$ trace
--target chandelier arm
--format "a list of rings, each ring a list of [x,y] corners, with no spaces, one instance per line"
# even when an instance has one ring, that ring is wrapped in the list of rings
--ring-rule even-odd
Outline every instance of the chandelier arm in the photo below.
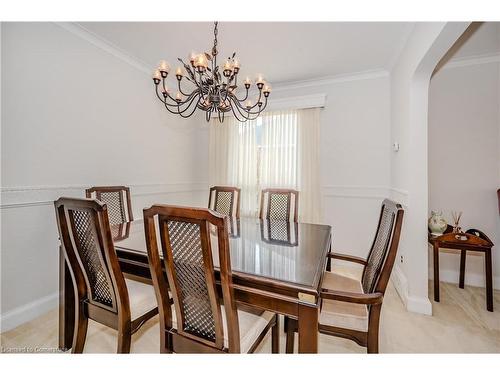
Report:
[[[191,94],[184,93],[181,87],[181,80],[178,80],[178,89],[181,94],[185,96],[189,96]]]
[[[156,85],[156,94],[158,98],[165,106],[169,106],[173,107],[177,106],[176,104],[172,104],[168,103],[166,98],[164,97],[162,98],[158,92],[158,85]],[[168,92],[169,91],[165,91],[167,92],[167,97],[169,97],[173,100],[175,101],[170,95]],[[164,89],[166,90],[164,83],[163,85]]]
[[[185,107],[184,105],[188,102],[185,102],[181,104],[179,104],[178,109],[178,114],[182,115],[185,112],[190,108],[197,97],[198,96],[193,96],[195,97],[192,97],[188,104]],[[183,106],[184,106],[184,108],[180,108]],[[194,107],[196,108],[196,104]]]
[[[193,107],[193,110],[187,115],[182,114],[188,109],[191,107],[192,102],[191,102],[188,107],[185,108],[184,111],[180,112],[179,113],[180,116],[184,118],[187,118],[193,115],[193,113],[196,111],[197,105],[196,103]]]
[[[257,106],[260,100],[260,96],[259,99],[259,100],[255,105],[249,108],[244,107],[242,106],[240,101],[235,101],[236,105],[240,108],[244,110],[246,113],[257,114],[261,112],[262,112],[263,109],[262,109],[257,112],[251,112],[251,110]],[[267,104],[267,96],[265,99],[265,104]]]
[[[239,106],[231,106],[232,110],[234,108],[236,108],[237,111],[242,117],[247,119],[248,120],[255,120],[258,116],[258,112],[255,117],[250,116],[256,114],[254,113],[249,112],[242,108],[241,107],[241,110]],[[243,109],[243,113],[242,111]],[[234,114],[234,111],[233,112]]]
[[[172,113],[173,114],[177,114],[179,113],[169,108],[170,105],[165,102],[163,102],[164,105],[168,112]]]
[[[199,89],[195,89],[185,100],[179,102],[176,100],[167,92],[167,97],[171,99],[174,103],[169,103],[166,98],[162,100],[158,93],[158,89],[157,91],[157,95],[160,100],[167,106],[174,108],[181,106],[182,106],[191,100],[195,96],[199,93]]]
[[[179,102],[175,101],[177,102],[177,105],[182,106],[187,103],[187,102],[192,101],[193,97],[195,97],[198,93],[199,95],[199,89],[197,89],[193,91],[186,99]]]
[[[244,102],[247,98],[248,100],[249,89],[246,89],[246,93],[245,97],[241,99],[237,98],[236,94],[232,93],[231,94],[235,99],[236,100],[240,102]]]
[[[240,118],[237,113],[234,109],[232,105],[231,108],[231,109],[234,116],[237,120],[237,121],[242,122],[247,122],[248,120],[248,119],[244,117],[244,116],[240,114],[243,118],[243,119]]]

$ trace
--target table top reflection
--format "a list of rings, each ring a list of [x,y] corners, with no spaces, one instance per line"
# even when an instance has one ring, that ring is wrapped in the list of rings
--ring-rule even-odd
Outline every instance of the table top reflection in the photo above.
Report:
[[[326,225],[295,223],[242,217],[238,220],[233,218],[230,223],[229,230],[230,234],[229,239],[232,270],[234,275],[242,273],[274,280],[281,282],[297,284],[302,286],[315,288],[319,282],[325,261],[326,254],[329,249],[330,243],[331,227]],[[116,250],[126,251],[143,254],[147,252],[145,241],[143,220],[136,220],[132,222],[111,227]],[[216,232],[213,231],[211,241],[214,258],[214,265],[218,266],[218,257]]]

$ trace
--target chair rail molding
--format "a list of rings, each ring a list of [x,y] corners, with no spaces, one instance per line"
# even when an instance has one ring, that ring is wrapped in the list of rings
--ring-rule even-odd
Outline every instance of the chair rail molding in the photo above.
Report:
[[[390,190],[389,187],[383,186],[357,186],[335,185],[327,185],[322,187],[322,192],[325,197],[353,198],[381,199],[388,198],[390,194]]]
[[[48,186],[33,186],[3,187],[0,189],[1,197],[0,209],[5,209],[35,206],[52,205],[55,200],[62,196],[85,197],[85,189],[93,185],[70,185]],[[126,184],[130,187],[132,196],[143,196],[202,191],[208,189],[208,183],[152,183],[148,184]]]
[[[409,206],[409,194],[407,190],[391,187],[389,190],[390,195],[391,199],[398,202],[404,206],[406,208],[410,207]]]

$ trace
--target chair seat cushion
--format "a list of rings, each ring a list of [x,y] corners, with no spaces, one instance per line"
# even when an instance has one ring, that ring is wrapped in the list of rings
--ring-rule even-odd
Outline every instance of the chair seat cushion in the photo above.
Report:
[[[263,332],[266,327],[273,318],[275,314],[268,311],[264,311],[260,313],[254,313],[238,308],[237,310],[238,314],[240,337],[240,353],[247,353],[252,347],[261,333]],[[221,305],[224,335],[224,346],[228,348],[227,324],[224,306]],[[173,305],[172,310],[172,324],[173,328],[177,329],[177,325],[175,311]]]
[[[368,328],[368,310],[366,305],[332,300],[323,299],[319,320],[319,324],[360,331],[367,332]],[[357,279],[346,276],[333,272],[325,272],[323,279],[322,288],[327,289],[345,292],[364,293],[361,282]]]
[[[138,318],[156,307],[157,307],[157,303],[155,294],[153,286],[148,284],[129,279],[125,279],[129,295],[130,306],[131,316],[131,320],[134,320]]]

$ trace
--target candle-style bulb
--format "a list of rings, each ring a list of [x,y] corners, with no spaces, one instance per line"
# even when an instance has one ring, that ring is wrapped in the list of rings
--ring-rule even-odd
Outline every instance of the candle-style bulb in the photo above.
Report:
[[[161,74],[159,70],[155,70],[152,76],[152,78],[155,84],[158,85],[161,79]]]
[[[164,60],[161,60],[159,64],[158,70],[161,72],[166,72],[168,73],[170,69],[168,62]]]

